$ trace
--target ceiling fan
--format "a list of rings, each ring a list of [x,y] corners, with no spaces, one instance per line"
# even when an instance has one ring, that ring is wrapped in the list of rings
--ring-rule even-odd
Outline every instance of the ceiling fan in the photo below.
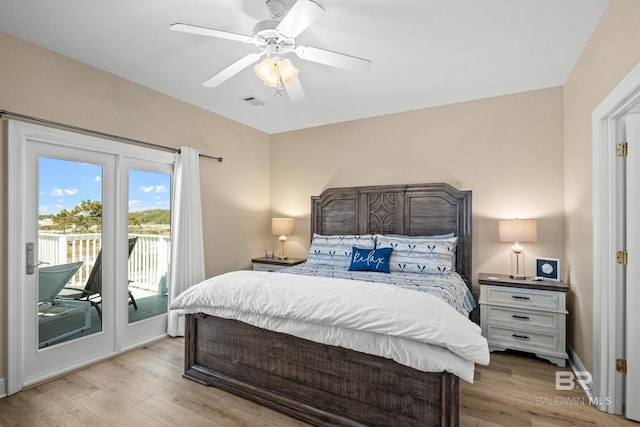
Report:
[[[181,23],[170,24],[171,30],[255,44],[260,49],[260,53],[250,53],[216,74],[202,84],[206,87],[216,87],[265,56],[264,60],[254,68],[255,73],[264,83],[274,89],[274,94],[281,94],[283,85],[292,102],[304,99],[305,95],[298,77],[298,71],[284,55],[293,51],[299,58],[354,72],[367,72],[373,64],[369,60],[310,46],[296,45],[295,38],[320,17],[325,12],[321,5],[312,0],[297,0],[285,15],[285,3],[281,0],[265,0],[270,19],[259,22],[255,25],[252,36],[245,35]]]

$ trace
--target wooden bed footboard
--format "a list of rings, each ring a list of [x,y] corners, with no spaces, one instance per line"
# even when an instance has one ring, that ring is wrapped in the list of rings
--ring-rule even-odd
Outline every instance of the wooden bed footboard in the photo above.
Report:
[[[451,373],[427,373],[401,365],[391,360],[338,347],[321,344],[284,334],[261,329],[241,322],[200,314],[186,315],[185,364],[185,377],[203,384],[215,386],[317,426],[422,426],[457,426],[459,422],[460,390],[459,379]]]

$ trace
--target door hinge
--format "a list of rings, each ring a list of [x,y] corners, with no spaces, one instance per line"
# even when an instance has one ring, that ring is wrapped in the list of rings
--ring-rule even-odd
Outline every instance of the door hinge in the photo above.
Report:
[[[618,157],[626,157],[628,154],[628,145],[625,141],[625,143],[621,143],[617,144],[616,149],[616,153]]]
[[[616,371],[621,373],[626,374],[627,372],[627,360],[625,359],[616,359]]]
[[[618,251],[616,254],[616,260],[617,264],[627,265],[628,263],[628,255],[627,251]]]

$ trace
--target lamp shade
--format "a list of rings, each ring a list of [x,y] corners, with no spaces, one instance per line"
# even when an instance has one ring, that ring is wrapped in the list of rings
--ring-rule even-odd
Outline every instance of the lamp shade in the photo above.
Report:
[[[514,219],[510,220],[498,220],[498,233],[500,242],[537,242],[537,221],[534,219]]]
[[[289,83],[295,79],[299,75],[299,70],[294,67],[291,62],[287,59],[282,59],[278,64],[278,70],[282,79],[285,83]]]
[[[277,87],[278,83],[277,66],[273,60],[267,57],[262,62],[258,64],[254,67],[254,71],[257,77],[261,79],[264,83],[266,85],[273,87]]]
[[[272,218],[272,235],[282,235],[286,236],[288,235],[292,235],[294,231],[294,227],[295,223],[293,218]]]

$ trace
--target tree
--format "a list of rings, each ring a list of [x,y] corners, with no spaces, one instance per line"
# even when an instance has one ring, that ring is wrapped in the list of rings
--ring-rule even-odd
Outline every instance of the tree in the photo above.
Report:
[[[73,216],[71,212],[65,209],[63,209],[57,214],[52,217],[52,222],[56,228],[63,231],[63,233],[66,233],[68,229],[72,228],[74,223]]]
[[[101,232],[102,220],[102,206],[100,201],[85,200],[74,207],[71,211],[64,209],[57,214],[49,216],[53,223],[54,228],[65,233],[70,232],[79,232],[83,233],[96,232]],[[169,226],[171,219],[170,209],[150,209],[145,211],[135,212],[130,212],[128,216],[128,222],[130,227],[141,230],[150,227],[162,230],[156,233],[163,233],[167,229],[160,226]]]
[[[102,216],[102,207],[101,202],[98,201],[84,200],[79,205],[75,206],[71,212],[73,219],[73,223],[77,229],[80,229],[86,232],[92,231],[97,232],[101,232]]]

